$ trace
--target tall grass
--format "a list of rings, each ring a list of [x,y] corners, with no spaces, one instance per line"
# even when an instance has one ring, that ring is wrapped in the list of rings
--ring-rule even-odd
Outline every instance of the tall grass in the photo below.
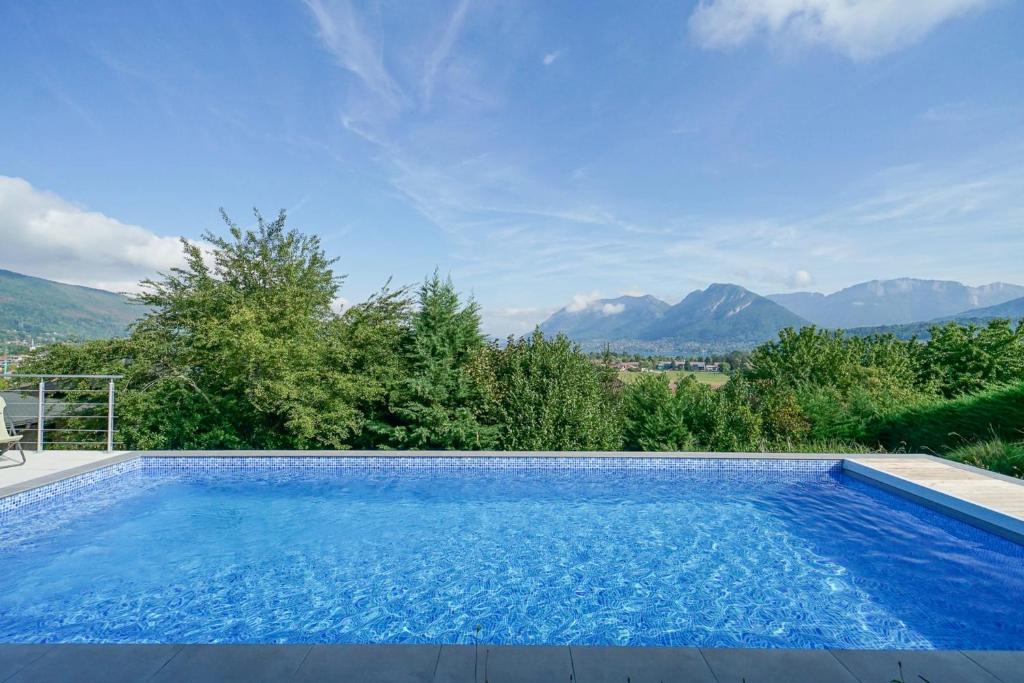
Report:
[[[972,465],[1003,474],[1020,478],[1024,478],[1024,442],[1008,442],[997,438],[986,441],[962,446],[945,453],[943,457],[956,461]]]
[[[775,442],[765,447],[765,452],[774,453],[828,454],[865,454],[886,452],[878,448],[873,448],[855,441],[839,439],[816,439],[810,440]]]

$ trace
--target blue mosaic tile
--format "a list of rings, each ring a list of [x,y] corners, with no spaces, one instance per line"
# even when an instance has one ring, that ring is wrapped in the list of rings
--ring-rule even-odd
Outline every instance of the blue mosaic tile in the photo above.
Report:
[[[5,514],[44,504],[49,504],[80,496],[94,490],[97,485],[112,479],[139,472],[141,467],[141,460],[136,458],[117,463],[88,472],[8,496],[0,498],[0,522],[2,522]]]
[[[44,505],[65,504],[87,495],[115,477],[164,475],[170,473],[205,473],[229,470],[263,472],[278,470],[286,472],[320,472],[337,471],[349,473],[382,474],[418,477],[455,473],[468,474],[490,472],[527,472],[577,474],[615,471],[643,473],[647,475],[680,476],[751,477],[762,480],[820,478],[835,478],[843,472],[841,459],[709,458],[623,457],[449,456],[277,456],[240,455],[217,457],[139,457],[9,496],[0,499],[0,522],[10,513]]]

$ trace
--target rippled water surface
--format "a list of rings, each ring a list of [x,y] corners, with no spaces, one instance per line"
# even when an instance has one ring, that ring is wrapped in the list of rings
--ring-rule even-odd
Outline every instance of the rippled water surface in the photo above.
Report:
[[[40,506],[4,518],[0,532],[0,642],[472,642],[478,631],[480,642],[785,647],[1024,649],[1024,548],[837,474],[766,476],[762,473],[637,470],[633,468],[496,470],[473,468],[413,472],[341,469],[189,471],[149,466],[88,491],[71,504]]]

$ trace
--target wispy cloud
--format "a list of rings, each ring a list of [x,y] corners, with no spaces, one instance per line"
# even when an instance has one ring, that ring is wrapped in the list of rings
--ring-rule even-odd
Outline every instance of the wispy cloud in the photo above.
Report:
[[[397,109],[405,103],[405,96],[384,64],[382,50],[365,30],[351,3],[347,0],[306,0],[306,4],[310,10],[316,23],[320,40],[336,59],[341,66],[359,77],[368,89]]]
[[[936,171],[918,164],[884,171],[854,187],[838,187],[833,205],[807,212],[806,202],[748,215],[729,205],[687,214],[671,201],[638,206],[607,192],[592,191],[599,179],[585,174],[550,173],[541,147],[506,144],[501,129],[489,129],[495,104],[503,99],[502,80],[480,72],[470,44],[460,39],[470,19],[482,29],[491,17],[460,1],[432,20],[423,43],[388,45],[395,64],[417,64],[416,69],[390,72],[383,66],[381,40],[364,32],[364,22],[344,3],[333,24],[356,27],[359,61],[381,65],[379,70],[348,65],[355,59],[343,50],[338,64],[354,73],[376,73],[374,92],[399,92],[404,106],[379,113],[349,103],[340,116],[347,131],[374,148],[371,158],[396,195],[442,234],[454,278],[483,295],[485,327],[495,333],[528,331],[570,293],[586,286],[591,293],[575,294],[567,306],[582,311],[600,298],[596,290],[646,292],[671,302],[714,281],[732,281],[763,293],[813,287],[838,288],[866,278],[908,275],[968,277],[977,267],[965,267],[961,274],[936,271],[944,256],[957,250],[973,258],[980,245],[956,245],[970,225],[983,224],[987,234],[1005,234],[1023,210],[1014,211],[1013,193],[1023,191],[1024,166],[994,163]],[[690,23],[709,47],[737,44],[762,33],[782,35],[795,30],[800,42],[823,43],[859,59],[884,52],[918,32],[982,4],[968,0],[940,0],[942,11],[908,0],[919,12],[895,11],[891,2],[875,12],[851,2],[846,10],[827,0],[780,1],[767,4],[717,0],[700,4]],[[549,65],[561,58],[561,51],[541,52],[535,44],[522,53],[522,59]],[[903,28],[891,41],[874,31],[887,17]],[[479,87],[473,97],[458,97],[455,85]],[[331,28],[319,28],[320,40],[330,49]],[[531,282],[530,293],[523,293],[523,282]]]
[[[422,83],[424,106],[429,107],[432,98],[438,71],[448,57],[457,38],[462,28],[469,6],[468,0],[460,0],[446,23],[442,36],[428,58],[426,62]]]
[[[711,48],[734,48],[763,35],[808,45],[823,45],[842,53],[855,60],[866,60],[890,53],[917,42],[942,23],[988,4],[987,0],[743,0],[702,0],[691,16],[689,22],[691,32],[703,46]]]
[[[541,322],[558,310],[558,306],[548,306],[546,307],[510,307],[485,309],[484,313],[483,326],[484,332],[501,338],[508,335],[519,336],[528,334]]]

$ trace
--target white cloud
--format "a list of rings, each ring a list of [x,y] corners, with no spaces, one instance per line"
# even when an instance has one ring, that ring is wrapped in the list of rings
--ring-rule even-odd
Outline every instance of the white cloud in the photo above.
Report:
[[[561,50],[557,50],[543,55],[542,61],[545,66],[549,66],[555,62],[561,55]]]
[[[791,287],[806,287],[812,284],[814,280],[810,272],[806,270],[796,270],[789,278],[789,283]]]
[[[179,238],[159,236],[139,226],[126,224],[101,213],[84,209],[52,193],[37,189],[22,178],[0,176],[0,268],[63,282],[119,291],[135,291],[139,280],[184,263]]]
[[[511,335],[518,336],[529,334],[539,324],[556,311],[557,307],[506,307],[502,308],[490,309],[485,308],[482,312],[482,325],[486,333],[501,338]]]
[[[602,315],[607,316],[616,315],[625,311],[625,304],[620,303],[616,304],[607,303],[600,307]]]
[[[729,48],[741,45],[762,34],[808,45],[825,45],[856,60],[866,60],[886,54],[917,42],[941,23],[988,4],[989,0],[702,0],[690,17],[690,29],[703,46],[711,48]]]
[[[601,297],[599,291],[595,290],[588,294],[578,294],[574,295],[568,305],[564,306],[566,311],[572,313],[582,312],[588,310],[593,310],[598,311],[601,315],[608,316],[620,314],[625,310],[625,304],[614,304],[610,303],[598,304]]]
[[[564,309],[568,312],[580,312],[589,308],[600,298],[600,293],[596,290],[588,294],[577,294],[573,296],[570,302]]]

